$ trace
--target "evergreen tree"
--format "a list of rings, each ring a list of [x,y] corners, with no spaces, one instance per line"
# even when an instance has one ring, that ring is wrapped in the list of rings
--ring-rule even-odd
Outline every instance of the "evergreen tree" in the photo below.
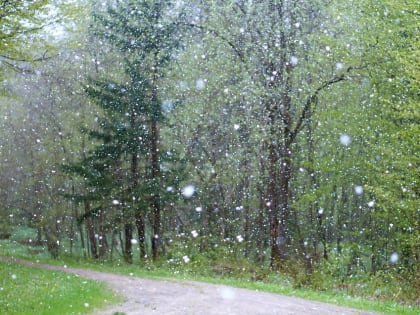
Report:
[[[103,109],[103,116],[99,120],[98,130],[89,132],[91,136],[101,139],[101,143],[84,162],[91,160],[98,166],[102,163],[108,168],[100,171],[111,175],[114,180],[109,185],[108,198],[116,198],[121,209],[124,228],[124,257],[128,262],[132,262],[133,222],[136,226],[140,245],[141,255],[145,255],[145,227],[146,213],[151,212],[150,218],[152,222],[152,255],[155,260],[158,255],[158,244],[161,227],[161,198],[162,182],[160,136],[160,125],[163,121],[163,116],[159,91],[159,82],[164,75],[164,69],[178,45],[177,26],[179,14],[172,10],[172,3],[165,1],[129,1],[110,6],[103,12],[96,13],[91,27],[92,33],[105,42],[115,54],[115,59],[122,67],[122,73],[98,79],[91,78],[86,93]]]

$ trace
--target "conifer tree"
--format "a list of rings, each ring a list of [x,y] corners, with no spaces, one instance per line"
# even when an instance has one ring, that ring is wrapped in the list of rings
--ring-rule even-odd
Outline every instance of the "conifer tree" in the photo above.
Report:
[[[109,6],[106,11],[94,14],[91,31],[99,40],[103,40],[115,54],[115,61],[122,66],[122,73],[97,79],[90,79],[87,89],[88,96],[101,107],[103,113],[96,131],[89,131],[90,135],[101,140],[101,144],[87,158],[109,168],[101,170],[113,177],[106,199],[118,204],[121,211],[125,239],[123,249],[125,260],[132,263],[132,247],[135,222],[139,240],[140,254],[145,255],[145,227],[146,213],[150,213],[152,225],[152,255],[155,260],[158,255],[158,244],[161,222],[161,187],[160,124],[164,121],[159,93],[159,81],[164,75],[164,69],[178,45],[177,22],[180,16],[168,1],[143,1],[135,0]]]

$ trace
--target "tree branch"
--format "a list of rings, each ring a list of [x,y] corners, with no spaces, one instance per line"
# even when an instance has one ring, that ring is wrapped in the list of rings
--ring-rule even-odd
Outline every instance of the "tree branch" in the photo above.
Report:
[[[240,49],[238,49],[234,43],[224,36],[217,31],[212,29],[207,28],[203,26],[192,23],[183,23],[183,25],[198,29],[206,32],[211,34],[220,39],[229,45],[240,59],[242,63],[246,61],[245,60],[243,53]]]
[[[47,52],[44,52],[42,56],[38,58],[30,60],[29,59],[17,58],[13,57],[8,55],[0,54],[0,58],[10,60],[8,61],[17,62],[26,62],[31,63],[29,62],[34,62],[47,61],[57,56],[47,56]],[[5,62],[4,59],[3,62]]]
[[[288,137],[286,141],[287,141],[287,146],[291,144],[295,139],[298,134],[302,128],[305,120],[308,116],[310,112],[312,104],[314,104],[317,102],[320,92],[334,84],[343,81],[347,79],[347,74],[353,70],[366,68],[366,66],[359,66],[355,67],[350,65],[347,70],[340,75],[333,78],[321,84],[306,100],[305,105],[297,121],[295,128],[290,132]]]

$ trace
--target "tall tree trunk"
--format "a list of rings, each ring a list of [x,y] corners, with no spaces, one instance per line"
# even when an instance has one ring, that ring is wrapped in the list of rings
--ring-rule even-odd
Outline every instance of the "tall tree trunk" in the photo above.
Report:
[[[106,215],[105,210],[101,209],[99,215],[99,237],[98,241],[99,247],[99,251],[98,258],[102,258],[105,257],[108,248],[107,244],[106,231],[105,225],[106,219]]]
[[[273,270],[280,270],[283,264],[289,257],[289,237],[287,229],[287,223],[289,212],[289,185],[291,174],[291,152],[289,148],[285,146],[280,152],[272,145],[270,145],[269,152],[269,164],[270,162],[268,193],[268,206],[270,225],[270,234],[271,254],[270,265]]]
[[[139,159],[137,155],[137,152],[133,152],[131,162],[131,170],[132,184],[131,191],[133,195],[133,198],[135,210],[135,225],[137,230],[139,247],[140,251],[140,261],[146,256],[145,245],[145,231],[144,216],[141,209],[139,207],[137,198],[137,191],[139,183]],[[137,114],[135,110],[132,110],[131,116],[130,120],[131,128],[138,128],[136,121]]]
[[[84,204],[85,206],[85,213],[88,214],[88,215],[85,221],[87,233],[88,233],[88,237],[90,245],[91,253],[92,257],[97,260],[98,256],[97,245],[93,224],[92,219],[90,215],[90,205],[89,201],[86,200]]]
[[[125,222],[124,225],[124,237],[125,235],[124,244],[124,259],[126,262],[131,264],[133,261],[132,245],[133,235],[133,226],[131,222]],[[124,219],[127,220],[127,218]]]
[[[137,229],[139,246],[140,254],[140,260],[144,259],[146,256],[145,236],[145,228],[144,217],[140,209],[138,209],[136,213],[135,220],[136,227]]]
[[[157,117],[153,117],[151,125],[152,145],[151,161],[152,167],[152,178],[155,184],[154,190],[152,198],[153,216],[153,230],[154,232],[152,236],[152,256],[154,261],[156,261],[158,254],[159,233],[160,233],[161,218],[160,189],[160,176],[159,141],[159,130],[157,122]]]

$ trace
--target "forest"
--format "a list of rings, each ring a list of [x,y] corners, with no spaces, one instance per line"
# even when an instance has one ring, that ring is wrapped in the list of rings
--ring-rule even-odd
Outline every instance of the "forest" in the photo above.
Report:
[[[420,303],[420,76],[420,6],[417,0],[370,0],[272,0],[266,1],[240,0],[212,1],[160,0],[0,0],[0,238],[10,241],[19,230],[30,229],[34,235],[25,244],[47,251],[55,259],[66,256],[100,262],[117,261],[142,266],[150,265],[223,274],[249,273],[254,281],[265,281],[273,272],[289,275],[297,287],[311,286],[321,291],[329,280],[337,286],[373,278],[378,283],[395,283],[399,290],[394,299]]]

